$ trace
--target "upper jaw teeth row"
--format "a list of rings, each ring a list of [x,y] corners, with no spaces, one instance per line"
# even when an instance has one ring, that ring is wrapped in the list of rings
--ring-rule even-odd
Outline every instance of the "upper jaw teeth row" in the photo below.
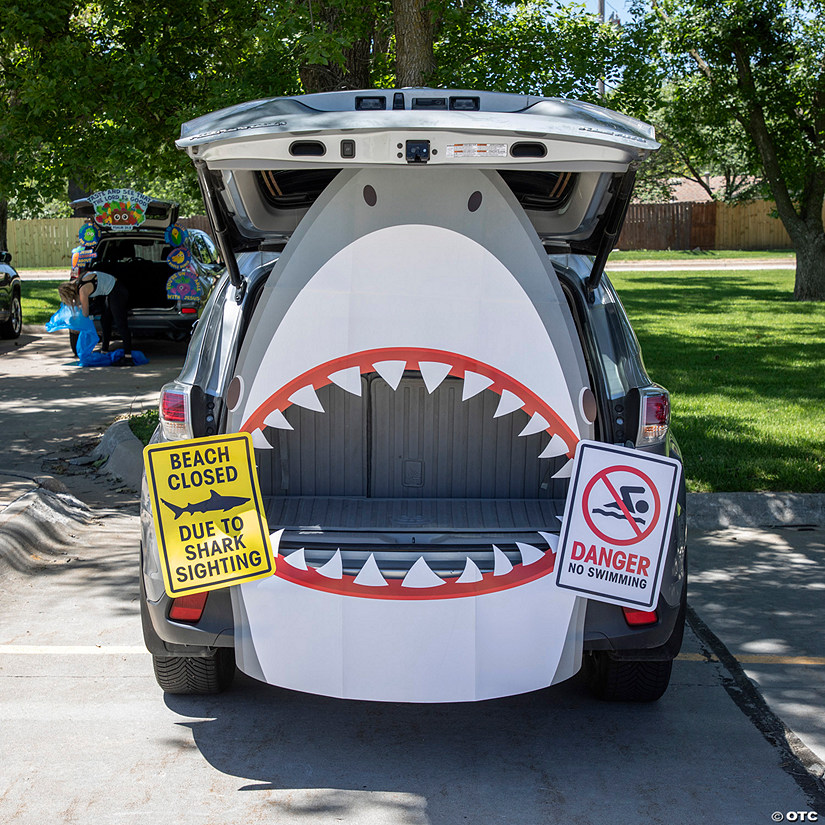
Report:
[[[420,589],[440,586],[448,583],[430,568],[423,556],[420,556],[408,571],[402,583],[403,587]],[[389,586],[380,570],[373,554],[370,554],[360,571],[354,579],[354,584],[370,587]],[[323,565],[313,569],[319,574],[330,579],[343,579],[342,553],[338,548],[331,558]],[[544,558],[545,551],[527,543],[515,542],[520,553],[522,566],[528,566]],[[464,571],[454,582],[460,584],[479,582],[483,579],[483,575],[477,565],[467,556]],[[505,554],[493,544],[494,564],[493,577],[505,575],[512,571],[513,565]],[[280,557],[294,568],[305,571],[309,569],[305,557],[305,548]],[[558,542],[558,536],[539,531],[551,550],[556,549]]]
[[[420,361],[418,365],[428,393],[432,394],[452,370],[452,366],[444,363]],[[330,382],[344,390],[358,396],[362,394],[361,373],[360,367],[354,366],[332,373],[328,377]],[[407,367],[407,361],[394,360],[373,363],[373,368],[389,385],[392,389],[396,390]],[[311,383],[294,392],[288,399],[291,404],[316,412],[325,412],[314,388]],[[494,383],[492,378],[467,370],[464,374],[462,402],[472,398]],[[503,390],[493,418],[499,418],[522,408],[525,402],[510,390]],[[568,452],[568,446],[558,434],[554,434],[538,458],[547,459],[558,457]],[[520,433],[519,437],[536,434],[548,430],[550,423],[537,411]],[[263,420],[266,426],[286,430],[293,430],[282,411],[276,408]],[[253,444],[256,449],[273,449],[261,428],[252,431]],[[571,459],[551,477],[560,479],[571,477],[573,463]]]

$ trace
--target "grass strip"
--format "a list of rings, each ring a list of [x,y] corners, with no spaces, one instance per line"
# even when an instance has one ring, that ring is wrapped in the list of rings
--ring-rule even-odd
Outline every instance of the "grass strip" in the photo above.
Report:
[[[151,438],[159,422],[159,411],[156,409],[151,409],[140,414],[134,415],[129,418],[129,425],[132,432],[142,443],[144,447],[148,445]]]
[[[766,491],[825,492],[825,304],[795,302],[792,298],[794,272],[790,270],[730,271],[626,272],[610,274],[641,343],[649,375],[672,393],[673,430],[683,450],[689,491]]]
[[[21,299],[23,319],[23,324],[43,325],[56,312],[60,304],[57,287],[61,280],[22,280],[21,285]]]
[[[658,260],[676,260],[706,261],[711,265],[716,261],[726,259],[752,259],[791,258],[795,257],[794,249],[785,249],[783,250],[631,250],[614,250],[609,257],[609,261]]]

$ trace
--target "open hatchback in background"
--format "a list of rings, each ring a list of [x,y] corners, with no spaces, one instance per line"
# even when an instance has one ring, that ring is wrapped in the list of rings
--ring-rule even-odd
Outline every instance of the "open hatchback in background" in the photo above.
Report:
[[[197,229],[188,229],[180,235],[180,245],[170,243],[169,230],[177,221],[179,209],[178,203],[156,200],[142,196],[147,203],[144,208],[130,212],[131,204],[118,198],[106,201],[106,191],[71,202],[75,215],[86,220],[95,228],[94,239],[87,244],[88,261],[80,266],[73,265],[71,277],[76,279],[82,270],[102,270],[112,275],[125,286],[129,294],[128,321],[133,336],[183,340],[187,338],[214,284],[224,270],[214,243],[208,234]],[[91,311],[100,332],[100,319],[105,299],[97,298],[92,300]],[[169,258],[176,250],[182,261],[170,266]],[[76,347],[77,333],[70,333],[72,348]],[[125,207],[119,211],[113,208],[115,202]],[[109,193],[122,193],[130,190],[108,190]],[[170,279],[177,279],[179,283],[170,284]]]
[[[657,146],[650,126],[582,102],[431,88],[321,94],[259,101],[223,110],[184,124],[179,143],[196,165],[213,229],[228,266],[196,328],[182,372],[161,394],[160,441],[246,431],[253,438],[260,485],[277,561],[273,577],[173,600],[165,594],[148,492],[142,495],[142,608],[144,632],[160,685],[170,692],[213,692],[227,687],[235,668],[272,685],[344,698],[422,702],[478,700],[540,689],[583,671],[598,696],[622,700],[655,700],[665,691],[682,638],[686,593],[684,488],[666,554],[664,578],[656,611],[639,612],[584,598],[553,583],[557,543],[576,445],[583,438],[679,457],[669,426],[669,394],[647,377],[634,333],[602,268],[622,226],[637,166]]]

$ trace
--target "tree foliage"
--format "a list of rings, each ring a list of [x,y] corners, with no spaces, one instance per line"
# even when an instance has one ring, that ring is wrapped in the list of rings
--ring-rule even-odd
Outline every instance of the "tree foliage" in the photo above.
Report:
[[[688,147],[687,159],[719,169],[732,160],[745,172],[758,172],[764,179],[797,252],[796,298],[808,300],[825,300],[825,236],[822,213],[825,190],[825,0],[658,0],[649,12],[642,14],[630,37],[643,46],[635,60],[640,72],[626,71],[623,94],[665,112],[665,138],[673,137],[675,147]]]

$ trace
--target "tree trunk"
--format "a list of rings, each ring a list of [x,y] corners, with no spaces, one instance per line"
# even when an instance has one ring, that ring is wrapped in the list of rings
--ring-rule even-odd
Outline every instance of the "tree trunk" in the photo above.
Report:
[[[798,232],[792,237],[796,253],[796,270],[794,294],[795,300],[804,301],[825,301],[825,236],[821,221],[819,227],[807,227],[807,231]]]
[[[8,203],[6,198],[0,198],[0,251],[4,251],[8,250]]]
[[[434,31],[434,24],[428,0],[392,0],[396,41],[396,82],[398,87],[417,86],[424,85],[435,68],[433,47]]]

